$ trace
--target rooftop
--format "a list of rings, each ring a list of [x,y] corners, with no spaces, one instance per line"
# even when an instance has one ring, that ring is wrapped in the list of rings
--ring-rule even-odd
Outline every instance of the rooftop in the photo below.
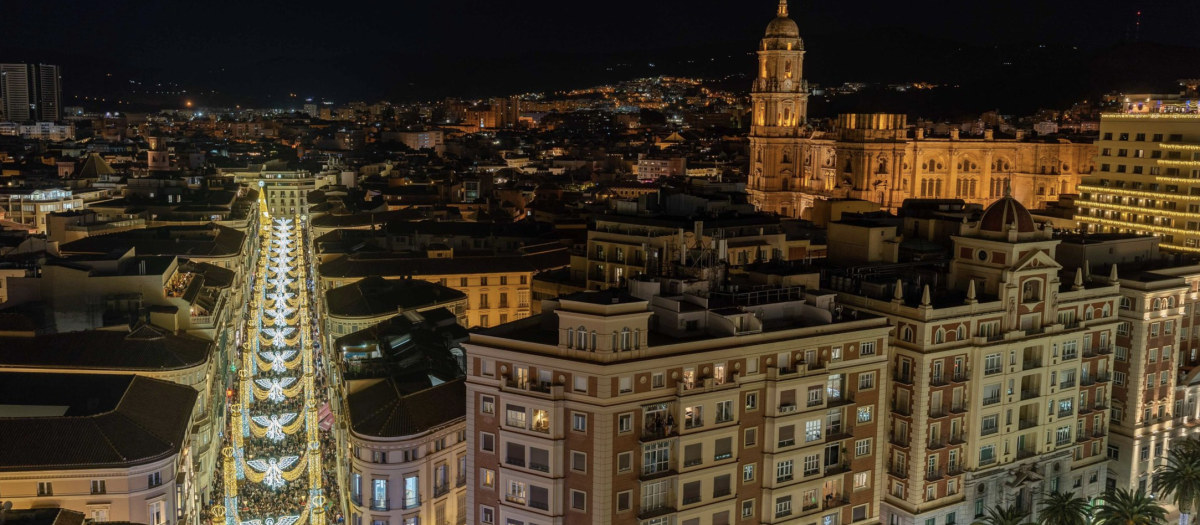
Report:
[[[202,365],[208,361],[212,348],[210,341],[186,335],[176,335],[167,330],[149,325],[143,325],[129,332],[104,330],[71,332],[40,335],[32,337],[0,337],[0,369],[25,368],[58,368],[66,370],[162,371],[191,368]]]
[[[377,275],[372,275],[347,285],[327,291],[326,296],[329,314],[342,317],[374,317],[407,310],[421,309],[466,300],[466,294],[442,285],[421,280],[403,279],[386,279]]]
[[[5,446],[0,448],[0,471],[18,471],[129,467],[161,460],[179,452],[188,435],[198,392],[188,386],[132,375],[0,372],[0,435],[5,436]]]

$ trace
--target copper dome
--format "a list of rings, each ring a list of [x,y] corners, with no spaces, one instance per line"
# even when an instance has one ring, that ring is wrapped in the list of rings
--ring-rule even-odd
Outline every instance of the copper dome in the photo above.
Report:
[[[1014,227],[1018,233],[1036,232],[1036,227],[1032,215],[1022,204],[1010,196],[1006,196],[992,203],[984,212],[980,220],[980,230],[986,232],[1007,233],[1010,226]]]

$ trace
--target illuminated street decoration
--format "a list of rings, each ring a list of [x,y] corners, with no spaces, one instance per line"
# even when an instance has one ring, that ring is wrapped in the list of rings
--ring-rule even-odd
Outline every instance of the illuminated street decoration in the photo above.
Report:
[[[281,458],[271,458],[267,460],[258,459],[246,461],[247,465],[256,471],[263,473],[262,483],[275,490],[282,488],[286,483],[282,472],[300,460],[299,456],[286,456]]]
[[[266,398],[276,403],[283,402],[288,396],[285,389],[296,382],[296,378],[287,377],[281,379],[277,378],[273,379],[256,379],[255,384],[267,390]]]
[[[282,373],[288,370],[287,362],[292,360],[296,356],[298,352],[293,350],[286,350],[288,351],[274,352],[269,351],[260,353],[270,361],[270,368],[272,372]]]
[[[253,421],[262,427],[266,427],[265,436],[273,441],[282,441],[285,437],[284,427],[297,420],[299,414],[293,413],[285,413],[283,414],[273,414],[270,416],[253,416]]]
[[[293,525],[302,518],[298,514],[293,516],[285,516],[281,517],[277,520],[273,518],[267,518],[264,520],[250,520],[241,522],[241,525]]]

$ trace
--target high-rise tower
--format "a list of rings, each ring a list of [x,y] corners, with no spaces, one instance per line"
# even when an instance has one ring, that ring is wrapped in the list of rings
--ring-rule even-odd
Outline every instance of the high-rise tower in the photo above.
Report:
[[[752,196],[759,202],[763,191],[787,191],[800,189],[797,164],[799,151],[797,141],[807,116],[808,84],[802,77],[804,52],[804,46],[796,22],[789,17],[787,0],[780,0],[776,17],[768,26],[758,51],[758,70],[751,94],[752,108],[750,143],[752,159],[749,184]]]

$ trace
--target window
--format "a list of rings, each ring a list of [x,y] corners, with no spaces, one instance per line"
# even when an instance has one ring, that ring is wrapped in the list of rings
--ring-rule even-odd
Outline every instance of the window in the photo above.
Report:
[[[990,464],[996,461],[995,450],[995,444],[980,446],[979,455],[979,465],[985,465]]]
[[[587,456],[584,452],[572,451],[571,456],[571,469],[578,472],[587,472]]]
[[[1001,372],[1001,354],[997,353],[989,354],[985,357],[985,375],[995,374]]]
[[[495,436],[492,434],[484,432],[481,432],[480,437],[480,447],[481,451],[490,452],[495,452]]]
[[[875,355],[875,342],[863,342],[860,346],[860,355]]]
[[[685,407],[685,428],[689,429],[698,427],[703,425],[703,420],[702,416],[703,408],[702,406]]]
[[[733,401],[722,401],[717,403],[716,423],[723,423],[731,421],[734,419],[734,412],[732,408]]]
[[[984,406],[999,403],[1001,395],[1000,390],[1001,386],[998,382],[994,384],[985,385],[983,391],[983,398],[982,403]]]
[[[626,472],[632,469],[632,452],[625,452],[618,455],[617,464],[617,468],[618,472]]]
[[[645,475],[668,471],[669,463],[669,442],[662,441],[644,446],[643,473]]]
[[[714,454],[714,461],[719,461],[732,458],[732,437],[722,437],[724,438],[719,438],[715,441]]]
[[[526,428],[526,410],[524,406],[510,405],[506,405],[506,412],[507,417],[506,421],[507,425],[513,427],[522,429]]]
[[[860,457],[869,455],[871,452],[871,439],[863,439],[855,442],[855,454]]]
[[[587,377],[583,376],[576,375],[573,379],[573,388],[575,392],[579,392],[586,393],[588,390],[588,381]]]
[[[147,481],[148,487],[156,487],[162,484],[161,476],[160,472],[155,472],[147,475]]]
[[[573,510],[586,511],[586,495],[584,492],[572,489],[570,495],[571,507]]]
[[[665,387],[665,374],[661,373],[654,373],[652,376],[652,388],[661,388]]]
[[[1125,385],[1126,381],[1126,375],[1124,372],[1114,371],[1113,374],[1113,380],[1116,385],[1121,386]]]
[[[155,501],[148,504],[149,520],[150,525],[161,525],[166,523],[165,506],[165,501]]]
[[[820,473],[821,461],[821,456],[817,454],[804,456],[803,465],[803,473],[806,477]]]
[[[754,513],[754,504],[755,500],[751,499],[752,500],[746,500],[742,502],[741,510],[741,514],[742,518],[749,518],[753,517]]]
[[[619,377],[619,394],[625,394],[633,392],[633,382],[632,377]]]
[[[864,489],[869,487],[869,472],[856,472],[853,477],[853,484],[854,490],[859,490]]]
[[[793,460],[788,459],[777,463],[777,482],[784,482],[792,480],[793,474]]]
[[[632,432],[632,414],[622,414],[618,416],[618,432],[623,433]]]
[[[857,423],[866,423],[872,421],[872,408],[874,407],[867,405],[869,406],[864,406],[858,407],[857,412]]]
[[[791,496],[784,496],[776,499],[776,517],[783,517],[791,514]]]
[[[874,388],[875,376],[876,375],[872,372],[868,373],[861,373],[859,376],[859,390],[868,390]]]
[[[105,480],[91,480],[91,494],[106,494],[106,484]]]
[[[494,397],[490,396],[481,396],[481,412],[488,414],[494,414],[495,408],[495,401]]]
[[[758,396],[757,392],[746,393],[745,402],[745,409],[749,411],[757,409],[757,402]]]
[[[631,506],[631,501],[632,495],[631,491],[624,491],[617,494],[617,511],[626,511],[630,510]]]
[[[744,430],[744,439],[743,439],[745,447],[751,447],[756,445],[757,435],[757,428],[750,428]]]
[[[755,481],[755,464],[748,464],[742,466],[743,476],[743,483],[749,483]]]
[[[506,496],[506,500],[513,503],[525,504],[528,496],[526,483],[512,480],[509,480]]]
[[[493,524],[495,519],[495,510],[491,507],[485,506],[481,506],[480,511],[480,519],[481,523],[488,524]]]
[[[587,428],[587,417],[585,414],[577,413],[572,413],[572,430],[579,432],[586,432]]]
[[[821,439],[821,420],[814,420],[805,422],[805,441],[808,442],[815,441]]]

